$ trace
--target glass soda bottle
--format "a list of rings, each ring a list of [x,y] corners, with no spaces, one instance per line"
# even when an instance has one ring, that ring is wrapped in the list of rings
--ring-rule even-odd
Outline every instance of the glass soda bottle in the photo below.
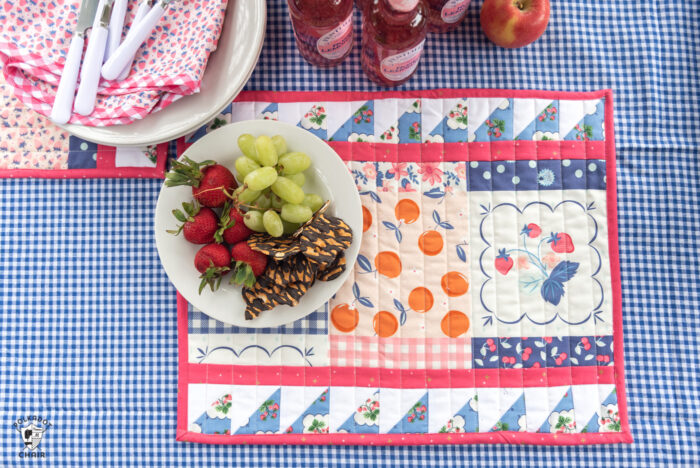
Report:
[[[361,61],[364,72],[375,83],[386,86],[396,86],[408,80],[416,70],[421,57],[426,36],[427,26],[426,8],[422,0],[366,0],[363,6],[362,49]]]
[[[289,12],[296,41],[300,53],[305,60],[313,65],[326,68],[335,66],[344,61],[351,51],[353,43],[352,18],[353,8],[353,0],[288,0]]]
[[[424,0],[426,4],[429,26],[429,31],[439,33],[446,32],[454,29],[459,26],[466,16],[467,10],[471,0]]]

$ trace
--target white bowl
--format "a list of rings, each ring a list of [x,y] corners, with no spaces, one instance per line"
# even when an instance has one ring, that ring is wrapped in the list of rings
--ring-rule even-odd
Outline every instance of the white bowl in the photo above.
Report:
[[[182,237],[166,233],[166,229],[174,229],[179,223],[172,215],[172,209],[181,208],[182,202],[192,200],[191,187],[161,187],[155,214],[155,234],[157,249],[164,269],[177,290],[195,307],[216,320],[233,325],[252,328],[275,327],[299,320],[319,308],[334,295],[350,274],[360,247],[362,232],[362,216],[361,201],[354,182],[345,164],[330,146],[309,132],[293,125],[275,121],[253,120],[230,124],[213,131],[197,141],[184,154],[196,161],[211,159],[233,170],[235,159],[241,154],[236,142],[240,134],[249,133],[255,135],[282,135],[286,140],[290,150],[306,152],[312,160],[312,166],[307,172],[306,192],[314,192],[331,201],[329,213],[344,220],[353,231],[353,241],[345,253],[348,267],[337,279],[327,282],[317,281],[302,298],[296,307],[280,306],[265,312],[253,320],[245,320],[244,315],[245,306],[240,287],[227,284],[229,275],[222,282],[220,290],[213,292],[207,287],[200,296],[198,290],[200,279],[193,263],[194,257],[201,245],[190,244]]]
[[[184,97],[162,110],[126,125],[118,125],[106,127],[92,127],[72,124],[61,126],[68,132],[86,140],[110,146],[135,146],[142,147],[172,140],[194,131],[214,118],[234,99],[246,84],[257,62],[263,45],[266,21],[266,0],[231,0],[228,5],[222,30],[216,50],[210,56],[202,81],[199,93]]]

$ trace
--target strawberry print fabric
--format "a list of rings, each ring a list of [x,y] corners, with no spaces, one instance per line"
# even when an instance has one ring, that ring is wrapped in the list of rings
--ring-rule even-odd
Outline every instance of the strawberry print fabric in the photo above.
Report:
[[[277,329],[260,330],[231,327],[208,318],[179,298],[180,362],[178,440],[209,443],[404,444],[482,443],[575,444],[630,442],[623,378],[620,295],[617,253],[612,96],[611,92],[575,93],[457,90],[367,93],[244,93],[213,122],[185,137],[185,147],[219,126],[236,120],[273,119],[294,124],[329,142],[346,164],[362,200],[363,227],[361,248],[350,278],[324,307],[303,320]]]
[[[90,126],[103,126],[125,124],[162,109],[183,96],[198,92],[200,84],[210,53],[215,49],[222,26],[227,1],[184,0],[171,3],[162,19],[137,54],[129,78],[119,82],[101,81],[95,111],[89,116],[73,115],[70,122]],[[0,57],[6,82],[12,87],[16,96],[25,105],[45,116],[49,116],[77,19],[80,0],[20,0],[0,3]],[[128,31],[137,3],[130,0],[124,31]]]

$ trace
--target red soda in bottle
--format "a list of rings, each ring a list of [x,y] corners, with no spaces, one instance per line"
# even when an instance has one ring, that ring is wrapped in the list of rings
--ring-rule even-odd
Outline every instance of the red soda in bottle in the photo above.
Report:
[[[296,41],[300,53],[305,60],[313,65],[326,68],[335,66],[344,61],[351,51],[353,42],[352,20],[353,6],[353,0],[288,0],[289,12]]]
[[[366,75],[377,84],[388,86],[396,86],[408,80],[415,72],[422,54],[427,28],[426,8],[422,0],[366,0],[363,6],[362,49],[362,66]]]
[[[440,33],[452,30],[459,26],[464,19],[471,0],[424,0],[426,4],[429,24],[429,31]]]

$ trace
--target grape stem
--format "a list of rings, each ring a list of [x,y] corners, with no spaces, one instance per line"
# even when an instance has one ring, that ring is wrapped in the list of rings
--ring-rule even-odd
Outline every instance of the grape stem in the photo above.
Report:
[[[233,201],[233,204],[240,213],[242,207],[247,210],[260,210],[258,207],[240,202],[238,198],[238,194],[232,193],[227,192],[224,188],[224,194]],[[277,209],[273,207],[268,208],[281,214],[281,209]],[[248,187],[245,184],[244,187]]]

